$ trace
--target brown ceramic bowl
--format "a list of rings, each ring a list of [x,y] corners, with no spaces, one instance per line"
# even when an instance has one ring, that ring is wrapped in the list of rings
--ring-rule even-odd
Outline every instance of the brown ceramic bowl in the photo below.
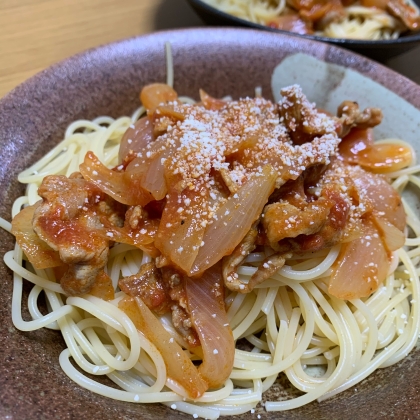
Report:
[[[298,52],[315,57],[322,61],[350,68],[376,81],[408,102],[410,107],[420,109],[420,87],[403,77],[367,59],[331,45],[274,33],[240,29],[193,29],[157,33],[103,46],[68,59],[35,76],[0,100],[0,154],[4,160],[0,167],[0,216],[10,220],[11,203],[24,191],[16,178],[17,173],[42,156],[60,139],[67,125],[77,118],[91,118],[101,115],[119,116],[128,113],[138,106],[138,91],[146,83],[165,80],[164,42],[171,41],[174,52],[175,87],[178,92],[196,97],[199,88],[203,88],[216,97],[231,94],[235,97],[253,94],[255,85],[261,85],[264,92],[270,92],[271,75],[275,67],[287,57]],[[0,296],[1,321],[0,326],[0,418],[5,419],[175,419],[187,417],[160,405],[141,405],[110,400],[85,390],[69,380],[59,367],[58,358],[64,346],[60,333],[46,329],[34,332],[22,332],[15,329],[11,320],[12,275],[10,271],[1,263],[2,292]],[[398,365],[376,372],[356,387],[320,404],[314,402],[301,409],[280,413],[260,412],[262,419],[355,419],[378,418],[412,419],[420,417],[420,352],[414,351]],[[11,235],[1,232],[1,254],[13,248],[14,241]],[[397,109],[393,116],[404,124],[405,114]],[[270,391],[269,399],[276,399],[276,388]],[[257,416],[249,413],[238,418],[253,419]],[[363,87],[352,87],[355,93]],[[25,287],[24,294],[28,293],[29,287]],[[289,77],[298,77],[292,72]]]

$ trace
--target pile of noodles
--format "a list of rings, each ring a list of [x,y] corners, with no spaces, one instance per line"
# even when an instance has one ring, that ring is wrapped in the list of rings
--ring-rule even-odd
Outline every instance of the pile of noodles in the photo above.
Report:
[[[38,270],[31,266],[18,246],[5,255],[5,263],[13,272],[12,318],[15,327],[25,332],[45,328],[62,331],[66,346],[59,358],[60,365],[69,378],[88,390],[113,399],[134,403],[160,402],[172,408],[191,415],[210,419],[253,411],[263,399],[263,393],[273,385],[281,372],[302,395],[275,401],[265,401],[265,409],[269,411],[294,409],[315,400],[321,401],[354,386],[377,369],[387,367],[402,360],[415,347],[420,331],[419,301],[420,297],[418,264],[420,260],[420,221],[404,198],[409,235],[405,247],[394,253],[392,268],[383,285],[368,298],[343,301],[328,294],[327,289],[331,268],[339,253],[340,245],[305,256],[293,256],[283,268],[248,294],[229,292],[226,297],[227,316],[235,340],[243,339],[235,350],[233,371],[222,388],[208,391],[196,401],[188,399],[185,392],[168,379],[165,363],[155,344],[138,331],[128,316],[117,305],[126,295],[117,288],[119,278],[137,273],[141,265],[151,261],[151,257],[137,248],[124,244],[117,244],[111,248],[106,270],[116,290],[115,300],[105,301],[90,295],[67,297],[57,282],[52,269]],[[13,206],[12,218],[24,207],[40,200],[36,190],[46,175],[55,174],[69,175],[78,169],[88,150],[92,151],[109,167],[117,166],[119,143],[122,135],[145,111],[142,106],[130,117],[113,118],[100,117],[92,121],[80,120],[69,125],[62,141],[42,159],[19,175],[19,181],[27,185],[25,195],[17,199]],[[420,189],[419,166],[414,163],[410,167],[391,174],[394,187],[401,193],[410,184]],[[257,252],[249,255],[238,271],[241,280],[247,282],[266,255]],[[27,302],[32,321],[24,321],[22,317],[23,279],[34,284]],[[156,317],[174,341],[182,345],[184,341],[175,330],[169,316]],[[107,376],[118,388],[106,386],[91,379],[86,374]],[[50,312],[44,316],[39,308],[39,296],[43,292]],[[11,224],[1,218],[1,227],[10,232]],[[197,355],[183,350],[191,360],[200,360]]]
[[[372,7],[365,7],[357,4],[353,5],[344,8],[345,13],[345,17],[337,22],[331,22],[321,31],[316,31],[314,35],[336,38],[368,40],[380,40],[395,39],[399,37],[406,29],[399,20],[382,10]],[[286,9],[286,0],[204,0],[204,2],[226,13],[230,14],[239,18],[263,25],[267,25],[277,17],[283,15]],[[414,2],[409,1],[408,4],[416,9],[418,8]]]

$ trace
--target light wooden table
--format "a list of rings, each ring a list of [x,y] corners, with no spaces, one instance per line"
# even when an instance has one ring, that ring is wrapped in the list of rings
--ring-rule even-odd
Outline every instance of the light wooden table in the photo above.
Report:
[[[0,0],[0,97],[31,76],[55,62],[91,47],[105,43],[161,29],[202,25],[201,21],[184,0]],[[420,83],[420,48],[391,62],[391,66]]]
[[[83,50],[113,41],[161,29],[202,25],[201,21],[184,0],[0,0],[0,97],[22,82],[49,65]]]

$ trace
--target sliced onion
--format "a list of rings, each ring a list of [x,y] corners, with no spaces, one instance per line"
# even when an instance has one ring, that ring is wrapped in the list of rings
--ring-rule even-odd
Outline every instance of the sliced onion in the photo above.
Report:
[[[412,150],[408,147],[400,144],[384,143],[380,143],[367,147],[366,149],[362,150],[357,153],[357,163],[365,169],[375,173],[382,173],[382,174],[394,172],[410,165],[413,159]]]
[[[200,189],[197,191],[186,188],[179,193],[174,187],[168,194],[165,208],[163,212],[155,244],[157,248],[161,251],[163,255],[168,256],[175,265],[188,274],[199,251],[203,238],[206,227],[204,220],[196,216],[197,213],[202,213],[203,205],[207,203],[209,196],[209,190],[207,184],[202,184]]]
[[[142,221],[141,225],[134,229],[129,228],[127,225],[121,228],[110,223],[108,219],[102,217],[101,220],[104,225],[105,229],[97,233],[107,240],[111,239],[116,242],[120,243],[129,244],[137,247],[148,253],[151,257],[155,258],[161,254],[157,249],[154,244],[155,237],[158,229],[159,223],[158,219],[147,219]]]
[[[121,161],[128,155],[131,150],[136,153],[144,149],[147,145],[153,141],[153,125],[148,117],[143,117],[136,122],[133,127],[129,127],[124,134],[121,141],[119,152],[119,160]]]
[[[117,172],[108,168],[100,162],[93,152],[88,152],[85,157],[84,161],[80,166],[80,171],[85,179],[91,182],[104,192],[109,195],[117,201],[124,204],[131,205],[139,205],[144,206],[154,198],[151,193],[143,189],[140,184],[142,175],[142,172]]]
[[[159,224],[158,220],[154,219],[147,220],[143,222],[140,228],[136,229],[130,229],[126,227],[121,228],[110,223],[105,219],[101,219],[104,223],[106,230],[100,234],[105,238],[111,239],[116,242],[128,244],[136,246],[147,245],[153,243]]]
[[[236,247],[250,229],[253,223],[257,220],[274,189],[277,174],[270,165],[266,165],[258,176],[254,176],[249,180],[238,190],[236,194],[230,196],[225,203],[222,204],[217,211],[212,224],[208,226],[203,237],[204,244],[200,249],[190,272],[191,275],[199,275],[227,255],[231,254]]]
[[[220,99],[214,98],[207,94],[204,90],[200,89],[199,92],[200,97],[201,101],[206,109],[211,110],[218,110],[226,106],[226,102],[225,101]]]
[[[356,128],[352,128],[350,132],[343,138],[339,145],[339,152],[346,162],[357,164],[357,155],[360,151],[364,150],[370,146],[374,144],[374,138],[373,129],[370,128],[366,129]]]
[[[140,94],[140,100],[147,110],[149,115],[151,115],[159,105],[168,102],[177,100],[178,96],[176,92],[173,88],[166,84],[158,83],[155,83],[144,86]]]
[[[205,392],[208,387],[207,383],[200,377],[197,369],[178,343],[175,342],[171,336],[139,297],[131,298],[128,297],[121,300],[118,305],[132,321],[137,329],[149,340],[154,344],[164,360],[167,372],[167,377],[184,389],[188,397],[192,399],[197,399]]]
[[[35,210],[39,206],[39,202],[22,210],[12,219],[12,228],[11,232],[15,237],[17,242],[33,266],[38,269],[41,269],[63,265],[63,262],[60,260],[58,252],[54,250],[35,233],[32,226],[32,222]]]
[[[167,193],[167,186],[165,178],[165,167],[164,162],[170,154],[172,149],[167,148],[155,156],[155,158],[151,161],[149,166],[143,176],[141,182],[141,186],[146,190],[152,193],[155,200],[160,200],[164,198]]]
[[[384,177],[360,170],[360,171],[354,173],[353,178],[356,186],[361,196],[366,196],[373,205],[373,209],[400,230],[403,231],[406,225],[406,215],[402,203],[401,198],[397,191],[390,185]]]
[[[363,225],[363,232],[360,238],[354,240],[343,244],[338,257],[332,268],[332,272],[328,292],[337,298],[349,300],[368,296],[376,290],[386,277],[390,263],[387,257],[387,253],[377,230],[372,222],[365,221]]]
[[[137,157],[127,165],[126,173],[134,176],[136,179],[140,178],[140,186],[145,190],[150,192],[155,200],[160,200],[164,198],[167,192],[167,182],[165,178],[165,162],[173,153],[178,146],[178,142],[169,143],[165,138],[160,137],[141,150]]]
[[[345,161],[352,164],[357,164],[370,171],[376,173],[390,173],[401,169],[409,165],[412,161],[413,157],[411,148],[401,144],[386,142],[388,143],[374,143],[374,137],[372,128],[365,129],[357,128],[353,128],[348,135],[343,138],[339,146],[339,152]]]
[[[210,388],[217,388],[223,385],[228,378],[232,370],[235,350],[233,336],[226,313],[224,301],[224,291],[221,264],[218,264],[208,270],[198,279],[187,279],[186,284],[186,290],[188,307],[194,327],[199,337],[203,353],[203,362],[198,368],[200,375],[208,384]]]
[[[384,218],[374,214],[372,217],[372,219],[375,224],[381,238],[388,252],[396,251],[404,245],[405,241],[405,237],[404,233]]]

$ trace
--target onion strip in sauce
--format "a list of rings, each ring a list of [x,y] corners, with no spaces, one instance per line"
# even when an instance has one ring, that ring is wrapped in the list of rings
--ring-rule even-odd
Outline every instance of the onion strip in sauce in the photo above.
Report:
[[[199,375],[197,370],[189,358],[184,352],[181,346],[177,344],[139,297],[135,298],[125,298],[119,302],[119,308],[125,312],[133,322],[138,330],[155,345],[162,356],[165,362],[168,378],[178,383],[185,391],[188,398],[197,399],[207,390],[208,385]]]
[[[273,192],[277,175],[271,166],[267,165],[262,170],[261,174],[257,174],[247,182],[233,195],[228,198],[225,203],[221,205],[215,214],[214,221],[210,224],[203,237],[203,242],[193,266],[190,274],[197,275],[212,266],[224,256],[231,253],[250,229],[252,225],[258,218],[271,193]]]
[[[217,264],[205,272],[200,278],[194,279],[188,279],[186,283],[186,291],[189,311],[190,311],[193,324],[199,336],[203,352],[203,362],[199,367],[199,372],[202,378],[208,383],[211,388],[218,388],[222,386],[229,377],[232,370],[234,358],[234,342],[232,333],[226,313],[224,301],[224,292],[223,279],[221,275],[221,265]]]
[[[153,198],[152,194],[141,187],[141,181],[142,173],[119,172],[109,169],[99,161],[99,160],[92,152],[88,152],[83,163],[80,166],[80,171],[85,178],[96,185],[118,202],[129,205],[145,205],[150,202]]]

